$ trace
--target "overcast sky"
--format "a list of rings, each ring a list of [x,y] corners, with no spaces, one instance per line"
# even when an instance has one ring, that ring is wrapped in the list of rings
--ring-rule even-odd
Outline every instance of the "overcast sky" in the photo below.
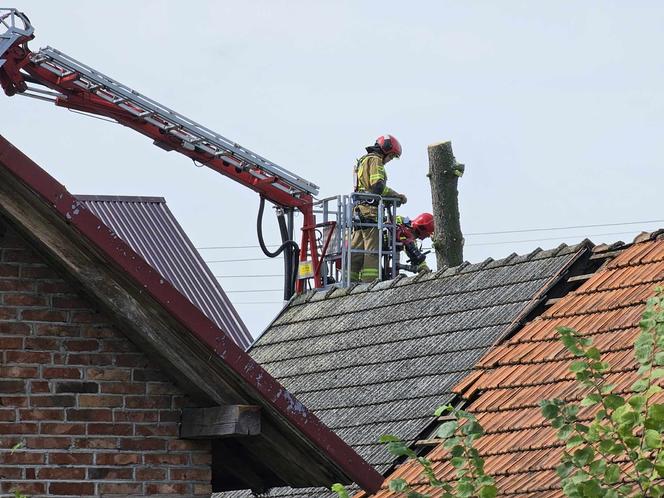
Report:
[[[63,2],[18,0],[13,4],[27,13],[36,29],[32,49],[50,45],[151,97],[321,186],[321,197],[347,193],[352,189],[352,166],[367,145],[384,132],[396,135],[403,145],[403,159],[388,164],[389,184],[410,198],[403,212],[412,216],[431,209],[426,145],[450,138],[457,159],[467,166],[459,185],[462,228],[466,237],[465,259],[474,262],[592,238],[595,243],[631,240],[638,232],[664,226],[664,222],[624,224],[663,219],[664,133],[664,3],[656,1],[458,2],[436,0],[405,3],[396,1],[165,1]],[[130,130],[25,98],[0,98],[0,132],[75,193],[163,196],[196,246],[256,246],[255,222],[258,195],[211,171],[194,167],[189,159],[153,147],[148,139]],[[280,274],[281,260],[262,260],[243,263],[210,263],[226,290],[254,335],[258,334],[280,309],[281,277],[238,278],[234,276]],[[203,250],[207,261],[261,257],[259,248]],[[623,225],[491,235],[472,235],[484,232],[623,223]],[[267,242],[277,242],[272,214],[265,219]]]

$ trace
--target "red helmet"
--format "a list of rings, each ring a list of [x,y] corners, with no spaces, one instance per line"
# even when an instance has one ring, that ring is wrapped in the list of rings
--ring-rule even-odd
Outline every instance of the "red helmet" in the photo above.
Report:
[[[394,136],[388,134],[380,136],[376,140],[375,145],[379,147],[384,155],[392,154],[398,158],[401,156],[402,150],[401,144],[399,142]]]
[[[415,217],[411,222],[411,226],[416,233],[419,239],[424,239],[429,237],[433,234],[434,230],[434,219],[432,214],[428,213],[423,213]]]

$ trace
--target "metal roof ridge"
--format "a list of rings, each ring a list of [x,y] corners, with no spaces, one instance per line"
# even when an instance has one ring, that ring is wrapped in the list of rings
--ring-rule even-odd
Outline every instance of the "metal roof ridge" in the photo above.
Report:
[[[166,204],[165,198],[160,196],[140,196],[118,195],[106,195],[84,194],[71,194],[77,199],[82,201],[117,202],[124,202],[131,203],[135,202],[148,203],[153,203]]]

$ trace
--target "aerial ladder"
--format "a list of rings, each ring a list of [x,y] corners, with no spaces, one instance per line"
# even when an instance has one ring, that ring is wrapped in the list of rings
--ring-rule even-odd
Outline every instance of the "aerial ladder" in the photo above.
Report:
[[[49,46],[34,52],[28,48],[28,42],[34,38],[34,29],[26,15],[16,9],[0,8],[0,83],[6,95],[11,96],[18,94],[54,103],[58,106],[85,113],[109,118],[152,139],[155,145],[167,151],[176,151],[192,159],[197,165],[206,166],[257,192],[261,196],[257,228],[260,246],[266,255],[274,257],[283,252],[285,260],[285,283],[284,296],[287,300],[294,293],[301,293],[309,287],[321,288],[333,283],[348,284],[348,270],[350,263],[350,248],[341,241],[350,239],[353,196],[317,200],[318,186],[263,157],[61,52]],[[276,251],[270,252],[263,240],[261,226],[265,200],[276,207],[282,244]],[[294,242],[294,214],[298,210],[303,216],[300,244]],[[332,277],[325,263],[337,273],[337,278]],[[323,220],[317,223],[315,213],[321,213]],[[393,270],[386,278],[396,276]],[[394,225],[386,224],[394,232]],[[382,217],[378,222],[382,230]]]

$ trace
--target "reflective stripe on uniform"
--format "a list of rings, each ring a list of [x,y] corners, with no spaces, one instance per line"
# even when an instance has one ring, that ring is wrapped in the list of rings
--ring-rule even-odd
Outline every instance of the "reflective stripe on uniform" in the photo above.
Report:
[[[377,278],[379,273],[377,268],[365,268],[361,270],[361,275],[364,279],[364,277],[370,277]]]

